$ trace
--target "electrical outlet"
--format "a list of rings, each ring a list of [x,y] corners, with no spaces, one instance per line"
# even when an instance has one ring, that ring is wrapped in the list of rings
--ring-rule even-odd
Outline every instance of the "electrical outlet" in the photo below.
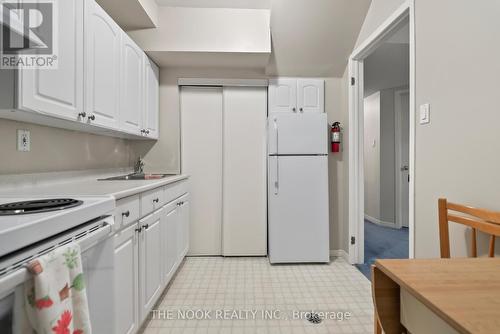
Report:
[[[29,130],[17,130],[17,150],[23,152],[29,152],[31,147],[30,132]]]

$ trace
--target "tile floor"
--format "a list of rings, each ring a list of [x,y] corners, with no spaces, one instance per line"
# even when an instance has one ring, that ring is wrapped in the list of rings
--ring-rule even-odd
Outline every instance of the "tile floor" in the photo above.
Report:
[[[369,281],[354,267],[341,258],[333,258],[329,265],[270,265],[267,258],[244,258],[192,257],[187,259],[160,302],[151,315],[151,319],[143,330],[143,334],[190,333],[291,333],[373,333],[373,309]],[[330,318],[314,325],[305,319],[305,314],[298,316],[297,311],[309,311],[322,312]],[[197,317],[191,312],[198,310],[201,320],[179,319],[183,315],[188,318]],[[207,318],[203,319],[203,311],[207,312]]]

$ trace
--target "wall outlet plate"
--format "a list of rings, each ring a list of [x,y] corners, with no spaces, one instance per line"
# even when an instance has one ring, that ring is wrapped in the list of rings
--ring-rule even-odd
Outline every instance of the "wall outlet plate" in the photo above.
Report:
[[[30,132],[29,130],[19,130],[18,128],[17,133],[17,150],[23,152],[29,152],[30,150],[31,145]]]
[[[426,124],[430,123],[430,105],[431,104],[428,103],[420,105],[420,113],[419,117],[420,121],[420,124]]]

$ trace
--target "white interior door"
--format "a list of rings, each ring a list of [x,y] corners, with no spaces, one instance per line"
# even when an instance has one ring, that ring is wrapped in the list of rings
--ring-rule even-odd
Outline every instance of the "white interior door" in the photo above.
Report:
[[[296,155],[311,154],[327,154],[328,146],[328,126],[326,113],[307,113],[302,114],[286,113],[270,113],[268,119],[268,128],[269,134],[268,138],[269,148],[269,154],[292,154]]]
[[[396,134],[396,163],[396,186],[397,192],[396,201],[396,205],[398,221],[398,226],[408,227],[409,221],[409,138],[409,93],[406,89],[405,91],[396,91],[395,96]]]
[[[222,113],[223,107],[222,88],[212,87],[181,87],[181,131],[182,173],[190,175],[191,213],[190,228],[189,255],[221,255],[222,202]]]
[[[223,185],[223,255],[228,256],[267,255],[267,219],[266,190],[266,140],[267,96],[265,87],[224,87],[223,96],[224,111],[223,116],[224,120]]]

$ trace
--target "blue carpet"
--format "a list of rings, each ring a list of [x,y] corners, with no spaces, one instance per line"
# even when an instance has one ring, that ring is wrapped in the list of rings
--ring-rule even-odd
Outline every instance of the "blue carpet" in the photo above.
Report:
[[[394,229],[377,225],[365,220],[364,231],[365,263],[356,265],[356,266],[370,281],[371,277],[371,266],[375,261],[377,259],[399,259],[408,258],[409,254],[408,253],[409,248],[408,243],[408,228]]]

